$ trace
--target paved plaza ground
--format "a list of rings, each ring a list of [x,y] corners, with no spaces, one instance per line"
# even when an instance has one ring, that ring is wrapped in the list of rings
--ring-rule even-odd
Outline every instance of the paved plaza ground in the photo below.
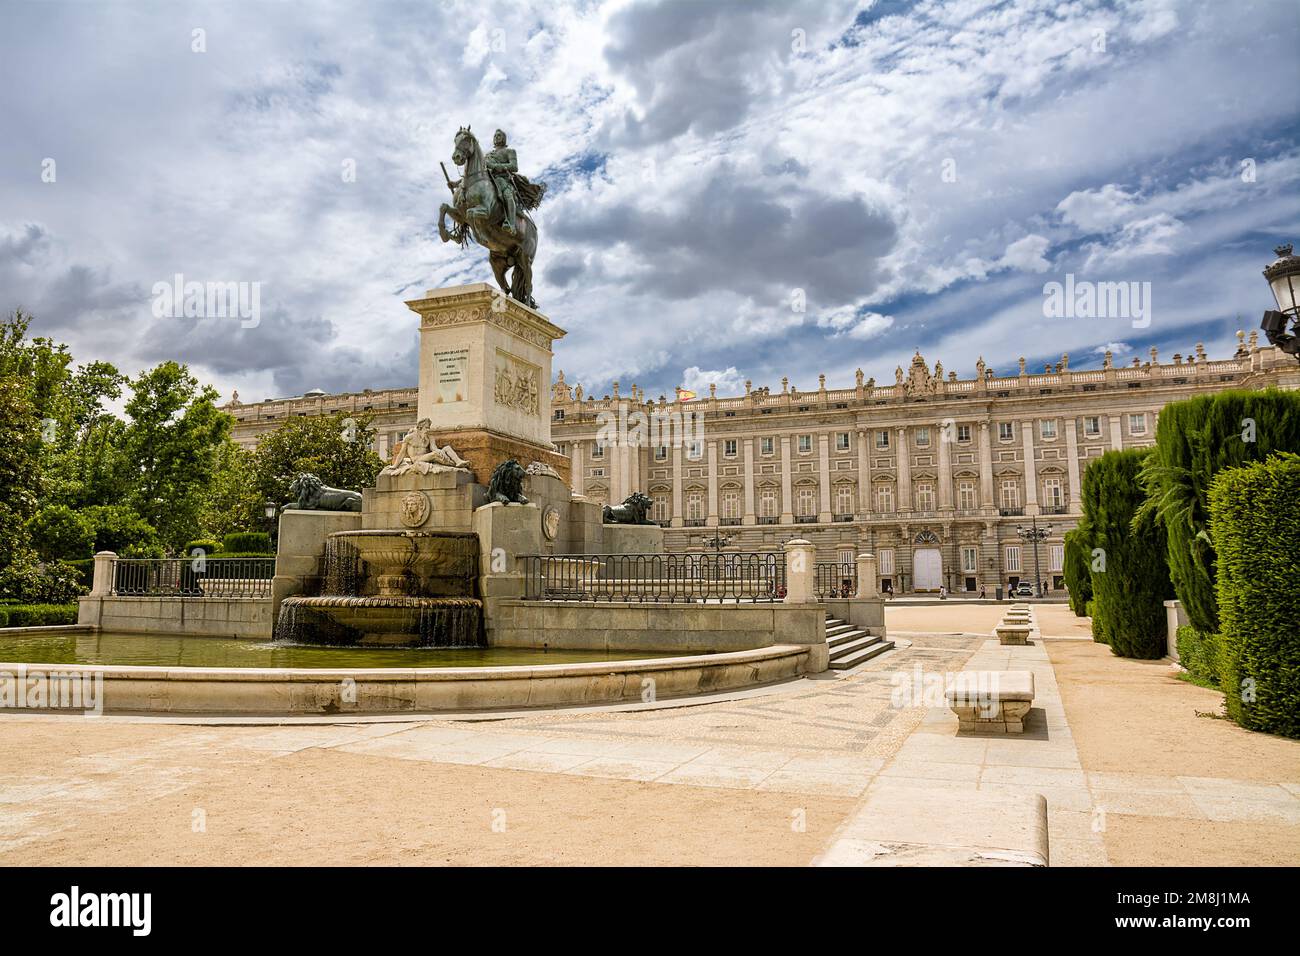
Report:
[[[1221,695],[1176,679],[1168,662],[1122,661],[1088,639],[1087,624],[1061,605],[1038,605],[1044,641],[1028,648],[1002,648],[987,637],[1005,607],[956,603],[932,606],[897,603],[887,608],[887,625],[900,647],[858,669],[701,704],[626,711],[544,712],[495,720],[203,725],[132,719],[3,716],[0,728],[0,864],[686,864],[804,864],[831,859],[864,824],[861,808],[870,795],[895,791],[1042,793],[1048,798],[1052,864],[1300,864],[1300,743],[1245,731],[1217,717]],[[942,707],[896,706],[895,674],[930,673],[980,666],[1030,668],[1037,679],[1036,715],[1023,738],[957,738],[953,716]]]

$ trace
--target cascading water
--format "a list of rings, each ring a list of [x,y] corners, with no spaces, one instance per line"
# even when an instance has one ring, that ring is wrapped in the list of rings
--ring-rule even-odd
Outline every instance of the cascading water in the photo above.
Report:
[[[475,596],[478,571],[478,538],[474,533],[395,531],[337,532],[326,543],[321,595],[286,598],[281,604],[275,638],[288,642],[342,646],[375,645],[446,647],[485,647],[481,601]]]

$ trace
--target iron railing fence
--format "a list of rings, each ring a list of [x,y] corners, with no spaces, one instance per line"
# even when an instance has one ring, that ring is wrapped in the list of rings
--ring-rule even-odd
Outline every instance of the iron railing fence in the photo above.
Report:
[[[814,593],[820,601],[829,598],[849,598],[857,593],[856,563],[836,562],[834,563],[817,563],[814,567]]]
[[[786,593],[785,555],[781,552],[727,552],[715,553],[529,555],[521,558],[525,572],[525,599],[541,601],[601,601],[667,603],[755,603],[783,601]]]
[[[140,559],[117,558],[114,563],[112,594],[122,596],[269,598],[275,570],[275,558],[186,558]]]

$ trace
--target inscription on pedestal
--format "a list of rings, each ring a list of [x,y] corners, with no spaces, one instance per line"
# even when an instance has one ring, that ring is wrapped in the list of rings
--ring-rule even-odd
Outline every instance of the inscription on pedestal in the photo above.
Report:
[[[436,380],[434,403],[441,404],[464,401],[466,397],[466,382],[469,353],[467,348],[439,351],[435,353],[435,370]]]

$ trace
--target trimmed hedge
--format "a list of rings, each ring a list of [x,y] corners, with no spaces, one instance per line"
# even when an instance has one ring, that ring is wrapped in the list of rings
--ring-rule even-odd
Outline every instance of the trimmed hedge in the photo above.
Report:
[[[1300,739],[1300,590],[1296,586],[1300,568],[1300,455],[1282,454],[1267,461],[1222,471],[1210,487],[1210,529],[1218,560],[1216,594],[1220,620],[1219,643],[1220,678],[1228,715],[1246,728]]]
[[[222,551],[222,545],[219,541],[209,538],[204,539],[195,539],[190,541],[185,544],[182,554],[187,557],[192,556],[196,550],[202,550],[206,555],[215,556]]]
[[[78,606],[75,602],[70,604],[44,604],[8,605],[1,611],[7,619],[6,627],[33,627],[77,624]]]
[[[1204,633],[1189,625],[1183,625],[1176,630],[1176,644],[1180,663],[1196,681],[1216,686],[1220,685],[1220,673],[1218,640],[1217,635]]]
[[[1300,452],[1300,395],[1292,392],[1233,390],[1168,404],[1160,413],[1156,431],[1156,441],[1141,477],[1150,499],[1150,509],[1156,512],[1167,536],[1167,558],[1174,589],[1192,625],[1206,634],[1220,631],[1215,586],[1215,556],[1211,541],[1209,495],[1213,478],[1224,469],[1267,459],[1274,451]]]
[[[1087,525],[1082,523],[1064,536],[1064,558],[1063,575],[1069,598],[1069,605],[1076,615],[1082,617],[1088,615],[1087,607],[1092,597],[1091,570],[1091,550]]]
[[[1171,595],[1165,535],[1153,512],[1138,513],[1145,499],[1138,477],[1149,451],[1145,448],[1106,452],[1088,466],[1081,483],[1084,518],[1090,531],[1092,549],[1100,549],[1104,566],[1091,573],[1093,597],[1092,633],[1095,641],[1108,644],[1117,656],[1141,659],[1156,659],[1166,655],[1166,619],[1163,601]]]
[[[269,554],[273,553],[269,534],[265,532],[238,532],[225,535],[221,544],[223,553],[251,554]]]

